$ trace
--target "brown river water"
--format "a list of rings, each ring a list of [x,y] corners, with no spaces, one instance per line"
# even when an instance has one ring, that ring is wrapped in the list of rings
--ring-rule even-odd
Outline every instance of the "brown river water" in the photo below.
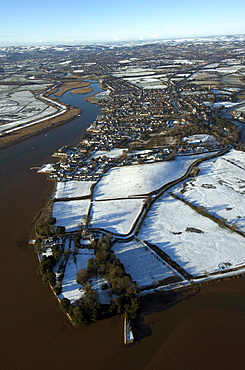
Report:
[[[38,175],[30,168],[51,160],[50,155],[60,146],[66,144],[75,145],[81,132],[69,134],[76,125],[80,127],[80,122],[76,120],[68,124],[15,145],[0,151],[0,229],[1,233],[0,246],[0,292],[1,296],[0,307],[0,369],[8,370],[55,369],[99,369],[156,369],[176,370],[215,369],[245,369],[245,279],[241,278],[214,284],[204,287],[197,293],[182,296],[168,304],[164,304],[155,300],[145,302],[141,316],[141,340],[127,348],[123,346],[123,317],[116,317],[98,322],[92,325],[74,329],[60,310],[56,298],[48,287],[42,284],[40,276],[36,272],[38,262],[32,246],[27,245],[29,238],[33,236],[32,231],[33,221],[42,207],[52,194],[54,183],[47,180],[45,175]]]

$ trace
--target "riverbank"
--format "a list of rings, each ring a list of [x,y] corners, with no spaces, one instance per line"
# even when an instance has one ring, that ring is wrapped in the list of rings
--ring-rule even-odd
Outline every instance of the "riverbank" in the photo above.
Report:
[[[69,122],[81,114],[82,110],[77,107],[67,105],[67,109],[64,113],[57,115],[45,118],[36,123],[31,125],[27,125],[10,133],[4,135],[0,137],[0,150],[18,142],[25,140],[30,137],[35,136],[43,132],[45,132],[58,126]],[[66,81],[62,84],[60,89],[56,86],[52,87],[42,94],[45,102],[50,106],[50,96],[54,94],[58,98],[63,96],[67,92],[71,91],[76,94],[87,94],[93,92],[93,90],[90,85],[90,82],[86,81]],[[60,101],[55,99],[53,95],[52,101],[60,103]],[[46,102],[45,97],[47,100]]]
[[[41,134],[39,133],[45,132],[63,124],[69,122],[81,114],[81,110],[79,108],[71,107],[68,111],[64,112],[61,116],[46,119],[39,123],[26,127],[22,128],[4,136],[0,137],[0,150],[29,138]]]
[[[2,150],[0,158],[1,200],[0,216],[1,224],[1,252],[0,267],[1,271],[0,290],[3,299],[1,305],[2,319],[0,323],[1,337],[1,345],[0,368],[5,369],[34,369],[70,368],[99,369],[106,368],[109,363],[124,351],[122,340],[123,335],[123,317],[117,317],[101,322],[96,323],[92,326],[83,326],[79,329],[74,329],[60,309],[58,303],[50,289],[41,282],[40,276],[36,272],[38,261],[32,246],[28,245],[34,220],[39,212],[52,195],[54,183],[30,170],[30,168],[52,160],[51,155],[55,150],[65,144],[74,145],[99,112],[97,107],[91,107],[93,113],[89,108],[89,116],[83,108],[83,125],[80,119],[76,119],[71,123],[57,127],[49,132],[47,137],[43,132]]]

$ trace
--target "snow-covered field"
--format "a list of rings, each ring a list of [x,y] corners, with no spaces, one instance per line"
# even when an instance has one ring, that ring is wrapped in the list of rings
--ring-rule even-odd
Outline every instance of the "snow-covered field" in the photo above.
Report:
[[[218,277],[221,273],[231,269],[245,268],[245,246],[244,237],[226,228],[222,228],[215,222],[195,211],[189,206],[174,198],[167,192],[157,199],[148,212],[137,238],[130,242],[116,243],[113,247],[116,257],[120,259],[126,270],[141,289],[173,282],[171,279],[181,278],[179,274],[156,255],[144,242],[145,241],[157,246],[195,278],[213,274]],[[99,228],[122,235],[128,234],[141,211],[145,200],[145,195],[167,183],[182,176],[186,171],[190,164],[198,158],[208,156],[204,154],[191,156],[178,156],[174,161],[158,162],[149,164],[125,166],[111,169],[98,183],[95,188],[90,217],[90,228]],[[245,205],[244,195],[245,191],[245,153],[233,150],[225,155],[205,161],[199,165],[200,171],[197,176],[173,187],[171,191],[196,206],[204,206],[209,213],[217,217],[226,219],[228,223],[234,224],[239,230],[245,232],[245,217],[244,213]],[[76,231],[80,222],[84,222],[83,216],[88,214],[90,199],[83,200],[55,201],[53,207],[53,215],[56,219],[56,226],[65,226],[67,231]],[[62,285],[62,293],[59,298],[66,297],[73,302],[81,297],[84,293],[83,287],[76,283],[76,273],[81,268],[86,268],[88,259],[93,257],[93,251],[85,249],[77,255],[77,261],[70,254]],[[58,183],[55,198],[73,198],[85,195],[90,195],[90,188],[93,182],[68,181]],[[91,286],[97,293],[101,303],[110,302],[111,290],[102,291],[102,284],[107,282],[99,277],[92,277]],[[210,140],[210,137],[198,136],[187,138],[193,140]],[[111,155],[118,155],[117,151],[111,151]],[[186,280],[181,282],[186,285]]]
[[[6,99],[10,96],[5,93],[11,94],[15,92],[26,91],[43,91],[47,89],[47,88],[51,86],[51,84],[42,83],[40,82],[41,83],[37,83],[26,85],[26,84],[22,86],[11,85],[1,85],[0,83],[0,99]],[[27,81],[24,82],[27,83]]]
[[[56,220],[56,226],[65,226],[67,232],[75,231],[78,229],[78,225],[83,221],[83,216],[88,214],[88,211],[90,203],[90,199],[86,199],[82,200],[62,201],[54,202],[53,207],[52,215]]]
[[[244,238],[237,234],[219,226],[214,222],[208,218],[201,215],[180,201],[175,199],[169,195],[164,195],[152,206],[142,226],[139,236],[141,240],[145,240],[158,246],[183,268],[191,274],[197,276],[208,273],[219,272],[223,269],[227,269],[245,265],[245,257]]]
[[[186,137],[183,138],[182,141],[186,141],[186,142],[195,144],[202,143],[218,144],[218,142],[216,138],[214,136],[206,134],[196,134],[198,135],[193,135]]]
[[[235,225],[241,231],[245,232],[245,196],[245,153],[232,150],[232,151],[223,156],[216,159],[205,162],[200,165],[200,174],[194,179],[187,181],[186,185],[177,187],[177,191],[181,197],[196,205],[205,207],[209,212],[217,217],[226,219],[230,223]]]
[[[100,228],[105,229],[110,232],[113,232],[124,235],[130,232],[134,222],[141,211],[145,199],[125,199],[105,201],[97,201],[93,202],[91,214],[91,228]]]
[[[79,69],[77,70],[73,70],[74,73],[83,73],[85,71],[83,69]]]
[[[54,197],[55,199],[66,198],[77,198],[85,196],[90,196],[91,192],[91,186],[96,182],[92,181],[68,181],[64,182],[57,182],[56,187],[56,189]]]
[[[62,281],[62,292],[59,296],[60,299],[64,298],[68,298],[72,303],[81,297],[83,293],[83,289],[81,285],[76,282],[76,275],[79,269],[83,268],[86,269],[87,265],[89,259],[94,257],[93,251],[88,249],[84,249],[78,254],[76,254],[76,264],[72,255],[69,256],[65,270],[64,277]]]
[[[159,188],[165,184],[184,175],[189,166],[198,158],[207,156],[207,153],[202,155],[184,156],[178,156],[176,160],[170,161],[159,162],[148,164],[128,166],[112,169],[99,181],[94,190],[94,199],[97,200],[119,198],[126,198],[130,196],[147,194]]]
[[[63,114],[67,109],[65,105],[55,102],[50,99],[44,97],[42,92],[39,96],[41,99],[46,101],[47,103],[35,98],[31,91],[27,90],[25,86],[21,86],[17,89],[11,88],[8,86],[10,90],[4,89],[2,85],[0,88],[0,135],[4,132],[5,134],[13,132],[21,128],[30,126],[41,122],[47,118],[52,118]],[[43,90],[44,86],[51,86],[49,85],[43,85],[43,87],[35,90]],[[56,105],[57,109],[48,104]],[[30,90],[34,90],[31,87]]]
[[[245,113],[245,105],[242,106],[234,109],[233,113],[239,114],[240,116],[241,113]]]
[[[113,74],[113,76],[118,77],[122,77],[139,76],[143,76],[141,75],[148,76],[153,75],[155,74],[155,70],[151,70],[144,68],[139,68],[132,66],[128,66],[130,67],[126,67],[118,68]]]
[[[139,288],[144,288],[152,285],[157,284],[161,281],[168,278],[179,277],[176,272],[161,259],[148,247],[141,242],[134,240],[127,243],[116,243],[113,247],[113,251],[123,264],[127,273],[131,274],[132,280],[136,282]]]
[[[229,108],[234,107],[239,104],[241,103],[234,103],[230,101],[220,101],[213,104],[214,109],[215,108],[219,108],[217,107],[224,106],[225,108]]]
[[[223,90],[215,89],[211,89],[212,92],[218,95],[230,95],[231,93],[231,92]]]
[[[37,83],[30,85],[26,85],[18,87],[17,92],[20,91],[28,90],[29,91],[41,91],[39,92],[46,90],[49,86],[50,88],[51,84]],[[37,82],[36,80],[35,82]]]
[[[164,74],[159,74],[162,70],[161,68],[155,69],[139,68],[131,66],[123,67],[117,69],[113,74],[116,77],[120,77],[127,81],[144,89],[166,89],[168,85],[163,82],[167,82],[168,78],[165,72],[164,68],[168,68],[170,66],[164,66],[163,69]]]
[[[137,78],[133,77],[125,78],[123,79],[142,88],[147,89],[163,89],[167,88],[167,85],[163,82],[168,80],[167,79],[166,77],[161,78],[163,77],[156,75],[154,76],[148,77],[150,76],[145,76]]]
[[[33,94],[29,91],[19,91],[13,93],[8,97],[0,99],[0,119],[7,123],[0,126],[1,131],[16,126],[16,120],[19,125],[31,120],[39,119],[45,116],[50,115],[58,111],[54,108],[35,98]]]

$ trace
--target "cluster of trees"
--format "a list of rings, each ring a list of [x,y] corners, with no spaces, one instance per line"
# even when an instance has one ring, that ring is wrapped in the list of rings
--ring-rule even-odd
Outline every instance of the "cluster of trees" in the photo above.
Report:
[[[132,280],[130,275],[126,273],[123,265],[120,261],[115,255],[111,248],[112,247],[111,236],[106,235],[99,239],[94,241],[95,246],[95,259],[89,260],[88,265],[88,272],[92,273],[96,272],[105,277],[109,283],[111,287],[113,292],[117,295],[124,298],[137,296],[137,286]]]
[[[240,136],[240,131],[238,127],[233,123],[221,117],[217,116],[215,116],[215,122],[217,127],[223,131],[224,130],[226,131],[226,135],[222,134],[229,140],[227,141],[234,143],[238,141]]]
[[[59,247],[58,245],[54,245],[53,247],[52,245],[52,250],[53,254],[49,256],[48,257],[44,255],[41,260],[38,267],[37,271],[41,276],[42,274],[42,282],[45,284],[50,284],[53,288],[56,284],[56,277],[53,271],[53,267],[55,266],[62,256],[63,252],[62,251]]]
[[[36,231],[39,236],[44,237],[45,237],[51,234],[51,227],[55,224],[56,220],[55,218],[51,217],[48,210],[46,210],[42,215],[38,221],[38,222],[36,226]]]
[[[66,229],[64,226],[58,226],[55,228],[54,226],[56,222],[56,218],[49,216],[51,215],[46,213],[49,211],[45,211],[38,221],[36,226],[36,230],[37,234],[41,237],[46,237],[50,235],[61,235],[65,233]]]
[[[51,286],[55,286],[56,282],[56,278],[54,273],[53,270],[54,265],[55,267],[56,262],[55,258],[52,256],[43,256],[38,268],[38,270],[37,270],[40,275],[42,275],[42,282],[45,284],[51,284]]]
[[[123,265],[111,249],[112,245],[110,236],[107,235],[93,241],[92,246],[95,250],[95,258],[88,259],[87,269],[80,269],[77,274],[77,282],[83,285],[85,293],[83,297],[79,300],[75,306],[70,304],[69,300],[63,298],[60,303],[62,310],[66,312],[70,315],[72,320],[75,325],[79,324],[83,322],[89,323],[95,321],[103,314],[111,315],[125,313],[126,317],[131,319],[135,318],[140,307],[140,303],[137,294],[137,286],[132,280],[130,275],[126,273]],[[90,280],[96,273],[104,277],[109,283],[103,285],[101,289],[108,290],[110,285],[112,291],[117,297],[113,298],[109,304],[99,304],[97,294],[91,287]]]
[[[177,136],[178,139],[179,137],[179,143],[180,141],[183,136],[189,136],[202,133],[203,134],[210,134],[210,129],[208,125],[204,124],[200,121],[195,120],[193,117],[188,117],[189,120],[194,123],[187,125],[175,126],[169,131],[169,135],[172,136]]]
[[[104,306],[99,304],[96,292],[93,290],[89,284],[84,285],[85,293],[82,299],[79,300],[76,305],[70,304],[70,300],[66,298],[61,299],[60,304],[61,309],[65,312],[68,313],[71,318],[74,325],[76,326],[82,323],[82,322],[86,323],[90,323],[95,321],[99,318],[101,314]]]
[[[235,143],[239,140],[240,132],[237,126],[233,123],[224,118],[220,117],[218,114],[213,114],[212,117],[213,124],[211,125],[202,122],[202,120],[185,114],[182,116],[186,118],[193,123],[189,125],[174,126],[169,132],[169,135],[176,137],[178,141],[176,145],[180,145],[182,136],[188,136],[196,134],[210,134],[214,136],[219,140],[222,138],[221,144],[225,145],[229,143]]]

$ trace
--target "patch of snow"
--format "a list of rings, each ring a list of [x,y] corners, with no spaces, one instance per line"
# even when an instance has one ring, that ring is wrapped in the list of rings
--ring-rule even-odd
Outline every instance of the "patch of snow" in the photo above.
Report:
[[[47,247],[49,248],[46,248],[45,252],[42,252],[41,254],[41,258],[45,257],[44,256],[48,257],[54,254],[53,253],[53,252],[51,247]]]
[[[83,252],[76,255],[76,259],[74,260],[73,256],[69,255],[64,274],[64,277],[62,281],[62,292],[59,296],[60,299],[65,298],[69,299],[73,304],[77,300],[81,298],[84,293],[84,290],[81,284],[76,283],[76,277],[78,270],[82,268],[86,269],[87,267],[88,260],[94,256],[90,250],[83,249]]]
[[[92,157],[95,158],[106,156],[108,158],[116,158],[120,157],[123,153],[124,149],[115,148],[109,151],[97,151],[94,153],[93,153]]]
[[[73,61],[72,60],[68,61],[61,62],[58,64],[63,65],[69,64]]]
[[[110,288],[106,290],[102,290],[102,285],[104,284],[108,284],[107,280],[100,276],[93,276],[91,279],[91,286],[93,290],[95,290],[98,296],[98,302],[101,304],[109,304],[111,299],[112,294],[112,290]]]
[[[88,214],[88,210],[90,205],[90,199],[85,199],[83,200],[62,201],[54,202],[53,207],[52,215],[56,220],[56,226],[65,226],[67,232],[76,231],[78,228],[78,226],[82,221],[83,216]]]
[[[195,276],[212,273],[217,273],[222,269],[228,269],[243,266],[245,263],[245,257],[244,238],[241,236],[224,228],[219,227],[216,223],[208,218],[203,216],[188,206],[168,195],[164,195],[155,202],[144,221],[139,234],[139,238],[156,245],[167,254],[183,268],[191,274]]]
[[[90,196],[91,194],[91,186],[97,182],[94,181],[68,181],[64,182],[57,182],[56,185],[56,189],[54,197],[55,199],[66,198],[77,198],[85,196]]]
[[[107,231],[125,235],[125,234],[129,233],[133,225],[143,206],[144,199],[122,199],[118,200],[98,201],[93,202],[91,214],[91,228],[99,228],[106,229]]]
[[[133,281],[135,281],[139,288],[144,288],[158,283],[166,278],[180,276],[168,265],[158,256],[146,245],[139,241],[134,240],[127,243],[117,243],[113,245],[113,251],[123,264],[127,273],[131,275]]]
[[[175,160],[171,161],[158,162],[149,164],[126,166],[109,170],[95,186],[94,193],[94,199],[97,200],[119,198],[126,198],[130,196],[147,194],[180,177],[186,172],[191,163],[192,163],[198,158],[207,156],[207,154],[202,155],[184,156],[178,156]]]
[[[218,142],[216,138],[214,136],[205,134],[196,134],[198,135],[193,135],[186,137],[183,138],[183,141],[187,141],[189,143],[198,143],[202,142],[203,143],[207,143],[218,144]]]
[[[215,108],[217,108],[222,105],[223,106],[226,108],[232,107],[237,105],[238,104],[240,103],[235,103],[228,101],[220,101],[213,104],[214,109]]]
[[[85,71],[83,69],[79,69],[77,70],[73,70],[74,73],[83,73]]]
[[[41,173],[49,173],[53,171],[54,171],[54,167],[53,164],[45,164],[36,172]]]
[[[232,92],[221,90],[215,89],[211,89],[212,92],[219,95],[224,95],[222,94],[226,95],[230,95],[231,93]]]
[[[245,232],[245,215],[244,217],[245,201],[244,197],[245,189],[245,177],[244,173],[245,169],[245,153],[232,150],[231,152],[215,160],[211,160],[200,164],[200,173],[196,176],[195,180],[188,180],[183,186],[179,186],[175,189],[181,197],[198,206],[202,206],[206,208],[208,212],[217,217],[226,219],[228,223],[233,224],[241,231]]]

